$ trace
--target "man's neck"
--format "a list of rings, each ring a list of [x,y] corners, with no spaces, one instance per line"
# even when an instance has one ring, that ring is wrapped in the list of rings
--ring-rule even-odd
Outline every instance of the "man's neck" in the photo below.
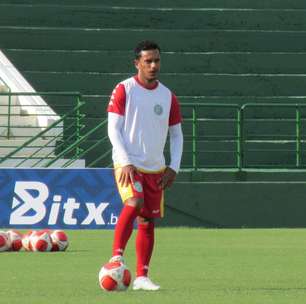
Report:
[[[146,81],[148,80],[143,79],[137,74],[138,75],[134,75],[136,76],[134,77],[137,82],[143,87],[150,90],[155,89],[158,85],[158,81],[156,80],[150,81]]]

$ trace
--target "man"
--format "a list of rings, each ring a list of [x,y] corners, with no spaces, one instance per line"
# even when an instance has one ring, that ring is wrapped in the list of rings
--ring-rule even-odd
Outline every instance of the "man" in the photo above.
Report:
[[[171,186],[179,170],[183,146],[183,137],[181,127],[181,117],[179,105],[175,95],[157,79],[160,68],[160,48],[156,43],[149,41],[144,41],[139,43],[135,49],[135,58],[134,63],[138,74],[119,83],[113,91],[108,107],[108,134],[113,147],[113,159],[115,171],[115,177],[119,192],[124,204],[115,229],[113,247],[113,256],[110,261],[123,261],[123,253],[132,232],[134,221],[137,217],[138,228],[136,240],[136,255],[137,261],[136,278],[133,283],[133,290],[157,290],[161,287],[153,283],[148,277],[148,270],[154,244],[154,218],[163,217],[163,190]],[[170,144],[171,164],[166,167],[163,153],[168,131],[170,135]]]

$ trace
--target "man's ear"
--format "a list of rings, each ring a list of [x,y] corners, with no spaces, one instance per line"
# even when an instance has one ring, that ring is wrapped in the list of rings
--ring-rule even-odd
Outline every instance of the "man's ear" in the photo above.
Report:
[[[134,61],[135,68],[138,70],[139,61],[140,60],[136,59]]]

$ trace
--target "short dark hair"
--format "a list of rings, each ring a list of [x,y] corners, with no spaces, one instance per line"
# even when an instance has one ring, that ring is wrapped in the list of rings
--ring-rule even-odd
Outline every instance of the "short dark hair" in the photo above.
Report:
[[[161,51],[159,45],[153,41],[145,40],[140,42],[139,42],[137,46],[135,47],[134,52],[135,55],[135,59],[139,59],[141,56],[141,52],[147,50],[159,50],[159,52]]]

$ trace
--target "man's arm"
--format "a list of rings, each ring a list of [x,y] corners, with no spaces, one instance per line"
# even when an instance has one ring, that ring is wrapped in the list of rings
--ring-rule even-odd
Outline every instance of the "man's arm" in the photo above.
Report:
[[[181,123],[177,124],[169,127],[170,143],[170,151],[171,161],[170,165],[166,169],[163,176],[159,182],[159,186],[164,189],[171,186],[175,179],[180,167],[180,165],[183,149],[183,134],[182,132]]]
[[[170,143],[170,150],[171,162],[169,167],[175,171],[177,173],[178,173],[180,166],[182,156],[183,148],[183,135],[181,125],[181,123],[177,124],[169,127]]]
[[[121,133],[122,127],[123,129],[124,118],[123,116],[109,111],[108,116],[108,135],[112,145],[119,157],[119,163],[121,167],[121,170],[118,182],[123,186],[127,186],[130,182],[133,183],[134,181],[134,176],[137,170],[132,164],[129,158],[126,150],[124,145],[124,141]]]

